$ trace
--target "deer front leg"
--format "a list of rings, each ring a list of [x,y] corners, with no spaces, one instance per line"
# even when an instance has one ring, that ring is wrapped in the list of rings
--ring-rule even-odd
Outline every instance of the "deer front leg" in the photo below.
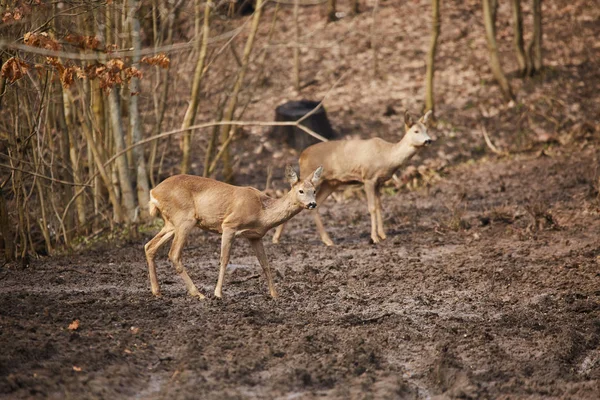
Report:
[[[174,233],[174,227],[169,223],[167,221],[162,230],[144,246],[148,267],[152,293],[156,296],[160,296],[160,290],[156,273],[155,257],[158,250],[161,246],[173,237]]]
[[[387,239],[386,238],[386,235],[383,226],[382,210],[381,201],[381,194],[380,189],[376,186],[375,193],[376,206],[377,228],[377,233],[379,237],[383,240]]]
[[[285,222],[278,226],[277,226],[276,230],[272,239],[272,243],[276,244],[280,242],[279,241],[283,231],[286,224]]]
[[[195,225],[195,221],[191,221],[182,224],[176,228],[174,234],[175,236],[169,253],[169,257],[175,267],[176,271],[181,277],[190,295],[194,297],[198,297],[200,299],[204,299],[204,297],[198,290],[187,273],[181,261],[182,250],[188,234]]]
[[[265,274],[267,281],[271,297],[273,298],[277,298],[278,294],[274,286],[272,274],[267,258],[262,241],[261,239],[248,239],[253,248],[260,264]]]
[[[368,180],[370,181],[365,181],[364,186],[365,191],[368,203],[368,210],[370,214],[371,218],[371,238],[374,243],[379,243],[380,239],[377,233],[376,193],[376,180]]]
[[[317,229],[321,239],[326,246],[333,246],[334,243],[326,231],[319,212],[319,208],[323,203],[335,189],[335,186],[330,185],[328,182],[323,182],[319,188],[317,193],[316,200],[317,206],[314,210],[314,218]]]
[[[220,267],[218,281],[214,293],[215,297],[222,298],[222,288],[226,270],[227,265],[229,261],[231,248],[235,237],[235,231],[230,229],[224,229],[222,236],[221,248]]]

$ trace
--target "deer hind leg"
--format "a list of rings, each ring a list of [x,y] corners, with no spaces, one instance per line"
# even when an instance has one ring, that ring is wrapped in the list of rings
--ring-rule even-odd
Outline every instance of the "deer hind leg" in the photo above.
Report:
[[[257,258],[265,274],[267,281],[271,297],[273,298],[277,298],[278,294],[274,286],[272,272],[270,268],[264,248],[263,244],[261,239],[248,239],[253,248],[255,252]]]
[[[217,284],[215,288],[214,295],[218,298],[222,298],[222,288],[225,275],[226,268],[230,258],[231,247],[233,243],[235,236],[235,231],[230,229],[224,229],[222,236],[221,248],[220,267],[219,275]]]
[[[182,278],[189,294],[200,299],[204,299],[204,297],[198,290],[187,273],[181,260],[182,251],[189,233],[193,228],[195,224],[194,222],[186,222],[175,229],[174,236],[175,236],[169,253],[169,257],[175,267],[176,271]]]
[[[165,221],[165,225],[159,233],[144,246],[148,267],[152,293],[156,296],[160,296],[160,290],[157,278],[156,271],[155,256],[160,247],[173,237],[174,233],[174,226],[167,221]]]
[[[386,236],[385,231],[383,225],[382,209],[381,202],[381,195],[380,191],[377,187],[375,193],[376,209],[377,231],[378,236],[383,240],[385,240]]]
[[[314,211],[314,220],[319,234],[323,243],[329,246],[333,246],[334,243],[325,230],[324,225],[321,218],[319,213],[319,209],[322,204],[333,191],[335,191],[336,187],[324,181],[319,188],[317,193],[316,200],[317,206]]]
[[[160,247],[173,237],[174,231],[174,227],[170,222],[165,220],[165,225],[157,235],[145,244],[144,248],[148,266],[152,293],[156,296],[160,296],[160,290],[157,278],[155,259],[157,253]]]
[[[371,238],[374,243],[379,243],[380,239],[377,233],[377,217],[376,198],[376,194],[377,186],[375,181],[365,181],[365,191],[367,199],[368,205],[368,210],[370,214],[371,218]]]
[[[275,244],[279,243],[280,238],[283,232],[286,223],[282,223],[281,225],[277,226],[276,230],[272,239],[272,243],[276,243]]]

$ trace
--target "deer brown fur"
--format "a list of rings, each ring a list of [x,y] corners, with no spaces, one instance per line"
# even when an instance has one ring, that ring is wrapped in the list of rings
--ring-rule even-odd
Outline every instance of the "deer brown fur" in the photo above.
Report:
[[[391,143],[379,138],[373,138],[365,140],[343,140],[323,142],[308,147],[301,153],[299,161],[301,177],[317,165],[323,165],[324,171],[317,192],[317,203],[320,207],[325,199],[334,191],[347,185],[359,183],[364,185],[371,221],[371,239],[376,244],[387,237],[384,230],[380,194],[380,185],[391,178],[395,171],[414,156],[421,148],[431,143],[431,139],[427,132],[427,124],[432,111],[429,111],[415,123],[409,113],[405,113],[405,135],[398,143]],[[313,216],[322,241],[329,246],[334,244],[325,230],[317,209]],[[278,243],[284,228],[283,224],[278,227],[273,238],[273,243]]]
[[[198,290],[188,275],[181,261],[182,251],[189,233],[196,225],[204,230],[222,235],[219,277],[214,293],[217,298],[222,297],[222,288],[226,267],[229,261],[231,247],[236,236],[248,239],[265,273],[272,298],[278,297],[274,286],[270,269],[261,238],[272,228],[288,220],[305,208],[315,208],[315,188],[320,178],[322,167],[317,168],[309,179],[300,180],[290,166],[286,170],[286,176],[291,186],[290,192],[280,199],[274,199],[251,187],[240,187],[227,184],[211,179],[188,175],[176,175],[166,179],[152,190],[149,205],[151,215],[156,216],[159,212],[165,223],[161,231],[144,246],[148,264],[152,293],[158,296],[160,292],[156,274],[155,256],[160,247],[173,238],[169,256],[177,272],[182,278],[190,295],[200,298],[205,298]]]

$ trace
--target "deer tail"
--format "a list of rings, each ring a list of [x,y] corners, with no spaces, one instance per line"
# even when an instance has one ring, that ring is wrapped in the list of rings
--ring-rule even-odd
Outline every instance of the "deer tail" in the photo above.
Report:
[[[158,206],[159,204],[157,200],[152,195],[152,193],[150,193],[150,200],[148,204],[149,214],[154,217],[155,217],[158,215],[159,211]]]

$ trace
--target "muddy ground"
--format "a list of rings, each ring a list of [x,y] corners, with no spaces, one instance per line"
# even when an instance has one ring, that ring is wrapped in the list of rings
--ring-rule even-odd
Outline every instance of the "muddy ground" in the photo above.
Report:
[[[412,161],[415,168],[398,191],[386,188],[383,203],[388,240],[376,246],[369,243],[369,216],[361,193],[329,199],[321,211],[337,247],[327,248],[318,240],[309,211],[291,221],[279,246],[264,238],[281,298],[270,300],[258,263],[245,242],[236,242],[221,301],[211,297],[217,278],[219,237],[199,232],[191,238],[183,257],[191,277],[209,298],[205,301],[189,298],[166,256],[167,246],[160,252],[158,271],[163,297],[152,298],[142,246],[159,228],[149,227],[137,241],[101,243],[74,254],[32,260],[28,266],[5,265],[0,268],[0,398],[99,398],[180,399],[281,398],[285,399],[346,398],[408,399],[449,398],[498,399],[600,399],[600,233],[598,112],[600,77],[598,8],[587,0],[544,2],[545,74],[527,80],[516,77],[508,2],[500,2],[498,36],[502,59],[518,99],[510,104],[503,102],[490,75],[479,2],[442,2],[442,26],[436,78],[438,124],[433,133],[437,143]],[[289,99],[330,97],[324,102],[333,125],[341,134],[397,140],[404,109],[421,110],[431,2],[390,0],[381,3],[379,24],[380,76],[373,78],[369,40],[371,4],[359,16],[324,26],[323,17],[310,8],[301,10],[302,36],[316,46],[302,49],[302,80],[308,86],[299,94],[290,87],[290,49],[276,46],[269,51],[267,76],[245,118],[267,120],[276,106]],[[264,187],[268,166],[273,166],[274,187],[281,189],[284,163],[296,161],[298,154],[268,141],[266,130],[250,126],[234,146],[239,183]],[[180,94],[169,102],[177,127],[186,107],[189,74],[178,73]],[[221,87],[209,85],[197,120],[212,120]],[[291,41],[291,8],[283,8],[275,43]],[[169,149],[162,178],[178,170],[178,147],[164,142]],[[486,127],[497,146],[511,156],[493,157],[481,137],[481,125]],[[195,154],[192,171],[201,173],[203,154]],[[140,94],[142,104],[152,102],[150,87]],[[207,135],[197,135],[195,148],[204,149]],[[350,71],[335,89],[331,87],[344,71]],[[269,21],[274,8],[265,9]]]
[[[267,253],[277,273],[276,284],[282,298],[271,300],[258,264],[244,241],[235,244],[225,283],[223,301],[211,298],[217,276],[219,237],[198,232],[190,241],[184,257],[191,277],[209,298],[205,301],[189,298],[162,250],[158,271],[163,297],[152,298],[142,248],[148,236],[119,248],[106,246],[80,254],[35,261],[28,267],[3,268],[0,282],[0,393],[3,398],[339,398],[522,398],[598,399],[600,392],[600,227],[596,166],[600,155],[593,145],[573,149],[550,149],[503,158],[486,158],[450,169],[435,186],[383,197],[389,239],[377,247],[369,243],[369,221],[365,201],[356,195],[338,204],[331,198],[322,210],[337,246],[329,249],[318,241],[309,212],[304,212],[291,222],[281,244],[273,245],[265,238]],[[76,318],[81,322],[75,331],[68,327]]]

